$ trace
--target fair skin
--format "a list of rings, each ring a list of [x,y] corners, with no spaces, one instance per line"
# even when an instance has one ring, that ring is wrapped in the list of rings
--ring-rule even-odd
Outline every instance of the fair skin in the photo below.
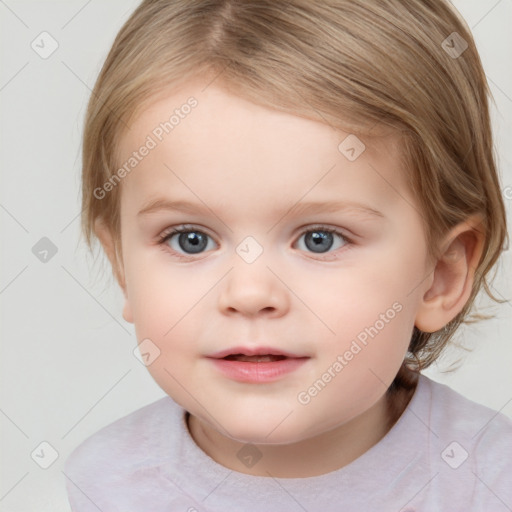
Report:
[[[233,470],[254,475],[281,477],[307,477],[326,473],[347,465],[379,441],[389,429],[385,395],[404,358],[414,325],[430,333],[442,327],[460,311],[470,295],[473,272],[481,253],[482,241],[475,218],[454,227],[441,242],[443,255],[438,262],[430,262],[420,214],[398,166],[400,143],[391,137],[365,141],[367,150],[351,163],[337,148],[346,135],[324,124],[257,106],[229,93],[215,83],[203,90],[205,84],[193,82],[155,103],[135,119],[119,145],[119,161],[123,163],[173,110],[194,95],[199,105],[124,178],[121,185],[121,246],[117,276],[125,296],[124,319],[134,323],[138,342],[148,338],[160,349],[160,356],[147,368],[161,388],[190,413],[189,430],[197,445],[217,462]],[[236,382],[219,372],[208,355],[238,345],[251,346],[266,345],[307,357],[303,366],[273,382],[257,383]],[[400,310],[307,404],[299,402],[298,395],[319,379],[365,328],[372,326],[394,305]],[[190,245],[180,243],[179,234],[161,244],[158,237],[183,224],[206,243],[201,253],[190,253]],[[236,247],[250,235],[264,251],[251,264],[240,257]],[[189,212],[162,209],[140,213],[149,203],[158,199],[193,203]],[[263,456],[253,467],[246,467],[236,454],[247,443],[255,444]],[[327,235],[318,225],[338,230],[322,252],[311,251],[311,232]],[[117,263],[110,231],[99,221],[95,229],[113,264]],[[305,203],[334,201],[344,206],[338,211],[297,211]]]

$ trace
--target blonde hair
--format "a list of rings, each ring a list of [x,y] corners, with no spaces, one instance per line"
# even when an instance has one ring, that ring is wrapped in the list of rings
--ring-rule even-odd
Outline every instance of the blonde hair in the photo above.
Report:
[[[125,24],[116,38],[92,92],[86,116],[83,144],[83,192],[82,227],[88,246],[92,248],[95,221],[101,220],[111,231],[118,251],[120,236],[120,187],[115,187],[101,200],[93,192],[109,180],[119,167],[116,154],[119,141],[133,120],[148,104],[199,74],[208,74],[235,93],[255,103],[324,122],[364,138],[388,131],[399,135],[407,178],[424,220],[426,237],[435,257],[438,242],[447,231],[473,214],[481,214],[485,245],[476,273],[471,296],[463,310],[440,332],[428,333],[414,329],[405,366],[418,371],[435,361],[462,321],[466,321],[478,291],[483,287],[494,300],[486,277],[497,260],[507,237],[505,211],[494,159],[486,78],[470,31],[447,0],[315,0],[249,0],[144,0]]]

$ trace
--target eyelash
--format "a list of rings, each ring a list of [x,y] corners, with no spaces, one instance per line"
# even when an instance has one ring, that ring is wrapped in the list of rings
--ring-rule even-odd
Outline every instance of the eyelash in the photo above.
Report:
[[[201,229],[193,225],[181,226],[173,227],[163,232],[158,238],[158,245],[163,246],[176,234],[194,232],[198,232],[213,238]],[[352,245],[354,245],[354,242],[344,234],[336,229],[320,225],[315,225],[303,231],[299,235],[298,239],[304,235],[311,232],[318,231],[334,234],[340,237],[348,248]],[[167,253],[169,248],[175,254],[178,259],[185,260],[190,260],[195,258],[191,255],[186,256],[171,249],[168,246],[163,248]],[[338,259],[335,257],[333,258],[329,258],[329,260],[333,260]],[[321,256],[322,252],[317,254]]]

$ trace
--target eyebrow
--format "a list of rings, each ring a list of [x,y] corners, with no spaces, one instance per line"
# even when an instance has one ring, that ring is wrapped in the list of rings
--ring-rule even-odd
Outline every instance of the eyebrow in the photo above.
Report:
[[[302,215],[314,212],[319,213],[332,213],[342,211],[358,214],[363,217],[371,219],[385,218],[383,213],[371,207],[358,203],[350,202],[324,201],[322,202],[303,202],[293,205],[281,213],[282,217],[286,216],[290,212],[294,215]],[[172,200],[165,198],[157,198],[145,204],[137,214],[137,217],[162,211],[178,211],[186,213],[205,213],[208,211],[213,212],[209,207],[203,204],[189,202],[181,200]]]

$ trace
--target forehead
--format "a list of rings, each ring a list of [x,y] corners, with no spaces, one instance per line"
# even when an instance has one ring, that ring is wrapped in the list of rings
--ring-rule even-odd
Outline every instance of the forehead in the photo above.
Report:
[[[131,159],[133,165],[123,180],[121,198],[129,198],[131,204],[140,208],[148,201],[162,196],[175,199],[208,200],[208,206],[225,208],[227,204],[244,206],[261,215],[261,203],[292,204],[304,198],[312,201],[357,199],[369,201],[378,209],[406,195],[412,201],[405,184],[404,173],[400,166],[399,140],[392,136],[362,140],[354,135],[335,129],[324,123],[256,105],[217,86],[192,82],[155,102],[138,115],[122,138],[119,147],[120,167]]]

